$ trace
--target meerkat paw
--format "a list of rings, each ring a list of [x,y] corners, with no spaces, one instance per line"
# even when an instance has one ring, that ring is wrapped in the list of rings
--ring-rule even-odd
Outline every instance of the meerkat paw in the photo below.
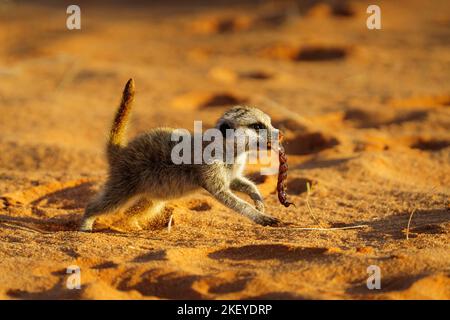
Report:
[[[263,213],[265,212],[265,207],[263,202],[261,201],[257,201],[259,200],[255,201],[255,208],[259,211]]]
[[[91,232],[93,228],[93,226],[95,219],[94,217],[90,217],[88,218],[84,218],[80,226],[79,230],[83,232]]]
[[[266,215],[261,214],[254,219],[254,222],[263,226],[275,226],[280,224],[282,222],[277,218]]]
[[[128,227],[132,229],[133,230],[138,231],[143,230],[143,226],[142,228],[140,221],[137,218],[133,217],[128,222]]]

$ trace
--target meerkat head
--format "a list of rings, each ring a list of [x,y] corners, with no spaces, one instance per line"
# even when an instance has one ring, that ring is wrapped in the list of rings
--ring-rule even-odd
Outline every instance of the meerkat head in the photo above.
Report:
[[[216,128],[220,130],[224,138],[227,139],[227,130],[231,129],[236,131],[235,139],[241,139],[245,138],[246,143],[245,146],[247,152],[248,150],[248,141],[252,138],[256,140],[260,146],[264,145],[270,148],[274,139],[278,139],[279,130],[272,126],[270,117],[262,111],[254,107],[240,106],[236,106],[225,112],[221,118],[217,122]]]

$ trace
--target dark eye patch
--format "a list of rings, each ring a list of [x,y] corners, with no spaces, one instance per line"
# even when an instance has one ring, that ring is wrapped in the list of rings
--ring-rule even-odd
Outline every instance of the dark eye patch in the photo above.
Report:
[[[250,125],[249,126],[249,127],[255,130],[259,130],[266,129],[266,127],[263,123],[259,122],[255,123],[254,123]]]
[[[219,129],[221,132],[224,138],[225,136],[226,138],[226,131],[227,129],[231,129],[231,126],[227,123],[225,122],[221,124],[219,128]]]

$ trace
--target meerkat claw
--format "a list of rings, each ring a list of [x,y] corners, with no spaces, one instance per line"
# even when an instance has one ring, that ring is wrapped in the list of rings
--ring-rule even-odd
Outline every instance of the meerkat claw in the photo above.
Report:
[[[93,221],[88,221],[90,220],[86,219],[81,223],[79,230],[79,231],[86,232],[92,232],[93,226]]]
[[[280,224],[282,222],[277,218],[265,215],[261,215],[254,221],[257,223],[263,226],[276,226]]]

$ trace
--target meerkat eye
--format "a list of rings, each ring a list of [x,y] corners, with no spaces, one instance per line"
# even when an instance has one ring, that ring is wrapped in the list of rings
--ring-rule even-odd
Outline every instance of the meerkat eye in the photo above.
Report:
[[[249,126],[251,128],[255,130],[259,130],[266,129],[266,127],[263,123],[257,122],[259,123],[254,123]]]

